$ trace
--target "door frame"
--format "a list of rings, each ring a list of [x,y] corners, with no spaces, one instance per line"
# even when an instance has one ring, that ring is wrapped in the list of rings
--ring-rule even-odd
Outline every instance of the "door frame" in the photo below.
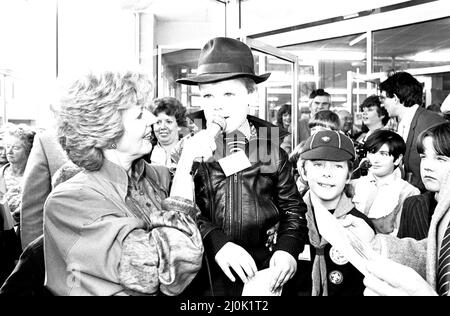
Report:
[[[244,37],[240,39],[253,50],[272,56],[291,63],[293,68],[292,89],[291,93],[292,105],[291,112],[292,140],[292,149],[296,147],[298,143],[298,125],[300,108],[299,110],[298,87],[298,83],[299,60],[297,56],[288,52],[255,39],[248,37]],[[268,104],[265,97],[261,99],[260,98],[259,107],[260,118],[267,119],[268,113]]]

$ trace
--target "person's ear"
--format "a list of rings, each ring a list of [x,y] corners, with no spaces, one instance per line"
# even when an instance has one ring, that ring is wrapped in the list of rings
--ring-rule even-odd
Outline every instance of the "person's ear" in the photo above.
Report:
[[[398,158],[396,158],[398,159],[394,161],[394,165],[397,167],[401,165],[403,157],[403,156],[401,153]]]
[[[301,163],[301,165],[298,171],[299,171],[300,174],[303,179],[307,182],[308,182],[308,178],[307,173],[305,166],[307,162],[303,162],[305,163]]]
[[[396,94],[393,94],[395,102],[396,101],[399,105],[401,103],[400,100]]]
[[[250,107],[254,105],[258,104],[258,94],[256,88],[255,91],[252,92],[248,94],[248,106],[247,110],[248,112],[250,111]]]

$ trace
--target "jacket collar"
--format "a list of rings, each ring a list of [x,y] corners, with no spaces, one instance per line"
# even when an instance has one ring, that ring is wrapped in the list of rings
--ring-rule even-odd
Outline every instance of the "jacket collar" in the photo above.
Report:
[[[410,148],[413,144],[412,145],[414,138],[414,131],[415,129],[419,118],[425,110],[425,109],[419,106],[419,107],[416,111],[412,119],[408,133],[408,137],[406,142],[407,148]],[[408,150],[404,156],[409,155],[409,151]],[[407,161],[407,159],[406,159],[403,161]]]
[[[113,184],[123,200],[124,200],[127,194],[128,186],[128,176],[126,170],[120,166],[112,162],[105,158],[103,161],[102,167],[97,171],[99,176],[100,176]]]

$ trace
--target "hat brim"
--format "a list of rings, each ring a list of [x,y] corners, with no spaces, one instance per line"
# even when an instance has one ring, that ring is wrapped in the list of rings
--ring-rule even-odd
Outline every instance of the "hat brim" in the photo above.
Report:
[[[336,161],[343,161],[354,160],[355,158],[354,156],[345,150],[334,147],[328,147],[324,146],[322,147],[315,148],[308,150],[304,151],[299,157],[303,160],[315,160]]]
[[[212,83],[218,82],[231,79],[242,78],[249,78],[254,80],[256,84],[261,83],[265,81],[270,77],[271,73],[267,73],[262,75],[257,75],[246,73],[211,73],[209,74],[203,74],[188,78],[177,79],[176,82],[181,84],[190,85],[194,85]]]

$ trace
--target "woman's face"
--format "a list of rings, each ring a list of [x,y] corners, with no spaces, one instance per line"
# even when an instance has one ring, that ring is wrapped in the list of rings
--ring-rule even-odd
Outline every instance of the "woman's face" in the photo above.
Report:
[[[399,163],[400,159],[394,162],[394,157],[390,154],[388,145],[384,143],[376,153],[367,153],[367,157],[371,163],[370,172],[374,175],[381,178],[392,174],[395,168]]]
[[[282,120],[284,128],[288,128],[291,124],[291,113],[287,112],[282,115]]]
[[[133,157],[138,158],[150,152],[152,148],[152,144],[151,142],[153,138],[151,125],[156,122],[156,117],[149,111],[143,107],[138,106],[134,106],[123,111],[122,116],[122,120],[124,128],[124,133],[117,143],[117,150]]]
[[[421,157],[420,171],[422,180],[427,190],[433,192],[440,192],[441,187],[443,184],[445,176],[450,172],[450,158],[446,156],[438,155],[435,150],[433,146],[433,141],[432,137],[425,137],[423,141],[424,153],[420,155]]]
[[[154,132],[159,142],[163,145],[170,145],[177,142],[179,137],[178,135],[179,129],[175,116],[168,116],[165,112],[161,112],[156,116],[157,120],[153,127]]]
[[[370,107],[365,107],[363,110],[362,118],[363,122],[367,127],[376,126],[382,123],[382,117],[380,117],[377,111],[377,107],[376,106],[372,106]]]
[[[21,141],[18,137],[11,135],[6,135],[4,141],[6,153],[7,160],[12,164],[21,164],[27,161],[28,157],[28,154],[25,148],[23,141]]]

